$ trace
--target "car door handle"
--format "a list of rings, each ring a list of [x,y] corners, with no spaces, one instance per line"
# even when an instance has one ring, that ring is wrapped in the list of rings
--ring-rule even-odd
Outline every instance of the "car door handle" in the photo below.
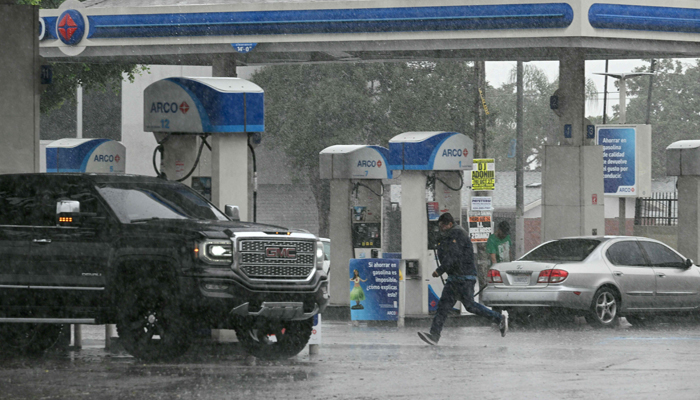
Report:
[[[662,278],[667,276],[665,275],[667,274],[662,273],[658,273],[657,276]]]
[[[33,243],[42,244],[47,244],[51,243],[51,239],[33,239]]]
[[[619,271],[614,271],[614,273],[613,271],[614,275],[618,276],[622,276],[623,274],[623,272]]]

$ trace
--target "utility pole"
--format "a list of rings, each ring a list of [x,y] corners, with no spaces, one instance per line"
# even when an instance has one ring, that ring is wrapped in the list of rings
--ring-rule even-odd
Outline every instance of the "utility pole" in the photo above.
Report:
[[[486,86],[485,71],[485,61],[478,60],[474,62],[474,69],[476,89],[475,93],[474,104],[474,159],[486,158],[486,119],[487,111],[485,87]],[[477,242],[474,246],[477,263],[478,273],[479,278],[478,283],[481,288],[485,283],[485,277],[489,264],[486,253],[486,247],[484,242]],[[470,198],[468,203],[471,208],[471,195],[478,196],[488,196],[489,192],[482,191],[478,192],[470,192]]]
[[[485,61],[474,61],[474,67],[475,79],[477,90],[475,94],[475,115],[474,128],[475,132],[474,143],[474,158],[486,158],[486,124],[485,117],[486,113],[485,102],[485,86],[486,82],[485,77]]]
[[[647,101],[647,106],[646,119],[645,124],[650,125],[651,112],[652,98],[652,93],[655,69],[656,59],[652,59],[650,66],[650,73],[653,74],[649,76],[649,85]]]
[[[524,149],[523,120],[524,98],[524,74],[522,61],[517,61],[516,83],[517,87],[516,122],[516,213],[515,218],[516,224],[515,235],[516,241],[515,246],[516,254],[516,258],[524,254],[524,237],[525,233],[524,224]]]

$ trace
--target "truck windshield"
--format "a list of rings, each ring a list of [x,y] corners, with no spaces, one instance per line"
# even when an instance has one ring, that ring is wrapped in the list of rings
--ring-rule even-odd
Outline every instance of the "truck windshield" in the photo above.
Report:
[[[125,223],[157,219],[197,219],[225,221],[229,219],[210,203],[187,187],[167,184],[110,184],[100,184],[97,189],[121,221]]]
[[[600,240],[590,239],[562,239],[546,243],[534,249],[520,258],[520,260],[527,261],[554,262],[574,262],[583,261],[601,242]]]

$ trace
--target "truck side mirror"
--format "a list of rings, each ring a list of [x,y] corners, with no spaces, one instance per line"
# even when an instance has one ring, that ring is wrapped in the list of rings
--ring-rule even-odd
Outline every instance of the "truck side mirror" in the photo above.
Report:
[[[80,202],[76,200],[58,200],[56,206],[56,219],[57,225],[62,226],[75,226],[80,225],[79,219],[80,209]]]
[[[80,213],[80,202],[76,200],[58,200],[56,208],[56,214],[65,213]]]
[[[225,214],[234,221],[240,221],[240,214],[239,207],[234,205],[225,205]]]

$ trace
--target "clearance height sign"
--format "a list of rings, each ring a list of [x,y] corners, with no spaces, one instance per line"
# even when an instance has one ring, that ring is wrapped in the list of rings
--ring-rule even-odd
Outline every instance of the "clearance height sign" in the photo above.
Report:
[[[473,159],[473,168],[471,172],[472,182],[472,191],[493,191],[495,187],[495,159]]]

